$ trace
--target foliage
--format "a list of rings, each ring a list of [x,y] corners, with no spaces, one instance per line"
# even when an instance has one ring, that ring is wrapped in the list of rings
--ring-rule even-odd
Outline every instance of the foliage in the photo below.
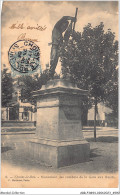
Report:
[[[116,69],[113,73],[110,80],[108,82],[105,87],[106,90],[107,88],[106,93],[106,102],[105,102],[107,106],[108,106],[113,110],[112,115],[115,117],[113,118],[118,118],[118,69]]]
[[[33,76],[27,75],[25,75],[19,78],[19,82],[23,83],[22,84],[21,96],[21,100],[23,101],[25,100],[29,102],[33,102],[34,101],[32,93],[33,91],[40,90],[43,84],[44,86],[48,80],[48,70],[46,69],[47,70],[43,71],[44,72],[40,74],[42,75],[37,74]]]
[[[2,72],[1,73],[1,78],[2,86],[1,84],[2,92],[2,105],[3,107],[7,107],[11,101],[12,100],[13,86],[13,81],[10,73],[9,73],[7,68],[4,68]]]
[[[92,28],[91,24],[89,24],[84,28],[83,33],[76,32],[74,33],[72,39],[67,43],[67,45],[65,41],[61,49],[61,60],[63,68],[63,75],[67,76],[68,70],[71,76],[71,79],[77,82],[78,86],[85,89],[89,90],[90,94],[94,97],[96,96],[97,98],[101,100],[104,95],[104,84],[108,82],[111,78],[112,73],[116,68],[118,64],[118,54],[117,56],[118,48],[118,42],[116,41],[114,42],[115,35],[109,29],[107,33],[104,33],[104,27],[103,23],[99,23],[101,24],[99,25],[94,28]]]

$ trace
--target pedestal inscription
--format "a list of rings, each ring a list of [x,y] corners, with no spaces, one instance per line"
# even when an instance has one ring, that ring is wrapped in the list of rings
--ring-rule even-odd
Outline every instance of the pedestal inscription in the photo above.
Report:
[[[64,113],[65,116],[67,120],[80,120],[81,119],[81,115],[80,110],[78,107],[72,107],[74,106],[70,107],[66,106],[61,109]]]

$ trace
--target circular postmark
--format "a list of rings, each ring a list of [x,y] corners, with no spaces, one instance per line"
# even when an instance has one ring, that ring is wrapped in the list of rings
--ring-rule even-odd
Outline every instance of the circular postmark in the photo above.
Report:
[[[19,72],[24,73],[30,73],[34,71],[40,64],[40,50],[38,46],[33,42],[28,40],[27,41],[23,40],[20,40],[12,44],[8,52],[8,54],[9,62],[13,69]]]

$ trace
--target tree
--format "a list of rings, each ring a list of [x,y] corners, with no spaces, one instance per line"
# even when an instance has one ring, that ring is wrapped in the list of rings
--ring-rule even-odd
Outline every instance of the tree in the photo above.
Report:
[[[21,97],[20,97],[22,101],[26,100],[28,102],[34,102],[34,99],[32,93],[33,91],[40,90],[43,84],[44,86],[47,83],[48,79],[48,72],[49,72],[47,69],[43,71],[44,72],[39,75],[37,74],[33,76],[31,75],[26,75],[22,76],[19,78],[19,82],[22,82]]]
[[[11,101],[12,100],[13,86],[13,81],[11,75],[11,73],[9,73],[7,68],[6,69],[5,67],[1,73],[2,79],[1,77],[2,86],[1,84],[2,94],[2,99],[1,97],[2,101],[2,107],[7,107]]]
[[[76,82],[79,88],[87,89],[89,93],[88,104],[88,106],[90,101],[92,106],[93,104],[94,106],[94,137],[96,142],[96,120],[97,108],[97,104],[102,101],[106,101],[106,97],[107,92],[109,89],[107,85],[107,84],[111,79],[113,73],[118,65],[118,41],[115,41],[115,34],[111,32],[110,28],[105,34],[104,29],[104,24],[101,22],[99,25],[94,28],[92,27],[90,23],[86,26],[84,28],[82,33],[76,32],[75,31],[68,43],[64,42],[61,48],[60,53],[61,60],[62,66],[62,72],[65,78],[68,74],[70,75],[70,79],[74,82]]]
[[[107,89],[106,92],[106,103],[105,101],[106,106],[110,107],[112,109],[112,113],[110,115],[114,120],[115,121],[117,122],[116,124],[116,128],[118,124],[117,124],[118,122],[118,69],[116,69],[113,73],[110,80],[106,84],[105,88]]]
[[[32,95],[32,91],[34,91],[41,88],[41,83],[38,75],[33,76],[31,75],[23,75],[25,76],[20,76],[22,77],[18,78],[19,79],[19,83],[21,83],[21,98],[20,96],[21,101],[23,101],[32,102],[33,98]]]

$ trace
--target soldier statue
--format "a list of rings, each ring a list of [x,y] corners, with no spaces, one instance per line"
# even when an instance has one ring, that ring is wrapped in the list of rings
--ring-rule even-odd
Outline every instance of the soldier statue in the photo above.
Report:
[[[52,45],[50,57],[50,64],[49,77],[52,78],[53,78],[55,71],[56,66],[57,66],[59,55],[59,49],[60,45],[64,42],[62,41],[68,41],[70,36],[71,35],[73,30],[72,27],[74,28],[73,25],[75,25],[76,20],[76,16],[74,17],[67,16],[63,16],[55,25],[52,32],[52,43],[51,43]],[[63,35],[64,32],[64,37]]]

